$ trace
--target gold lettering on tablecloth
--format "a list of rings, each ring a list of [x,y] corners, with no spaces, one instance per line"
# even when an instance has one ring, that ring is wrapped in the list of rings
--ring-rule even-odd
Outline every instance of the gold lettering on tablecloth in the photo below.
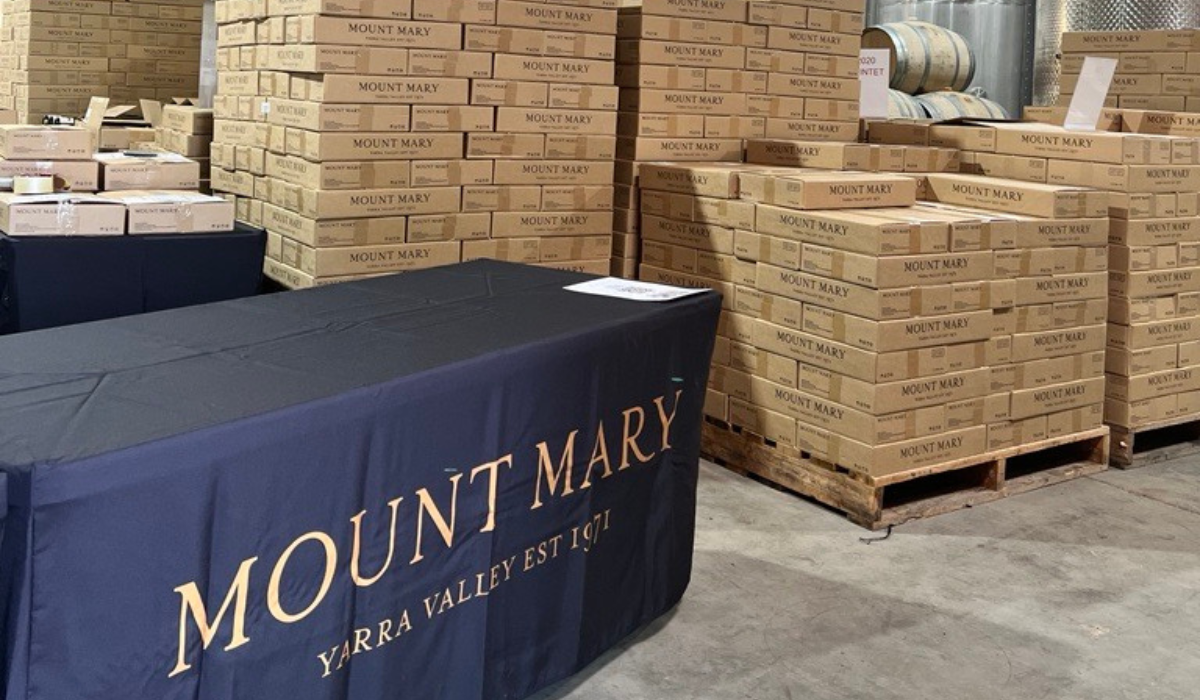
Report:
[[[416,490],[416,510],[402,508],[404,497],[398,495],[385,503],[389,521],[387,553],[375,573],[366,576],[362,570],[364,520],[369,516],[365,509],[350,517],[348,577],[356,587],[371,587],[394,569],[397,536],[406,517],[411,524],[413,555],[407,565],[416,566],[426,558],[427,542],[439,539],[447,552],[459,545],[459,499],[484,497],[486,516],[477,533],[490,533],[497,528],[497,502],[502,480],[516,469],[513,453],[470,468],[466,487],[461,487],[462,471],[447,478],[449,489],[425,487]],[[563,440],[538,442],[532,455],[533,493],[529,510],[538,510],[551,498],[563,499],[591,488],[595,480],[605,480],[672,449],[671,432],[683,392],[677,389],[668,414],[665,395],[652,399],[657,427],[645,407],[636,405],[621,411],[622,429],[619,441],[610,446],[602,419],[597,422],[590,458],[580,480],[575,479],[575,440],[581,429],[573,429]],[[276,621],[292,625],[311,615],[325,601],[342,562],[334,536],[320,530],[302,534],[290,543],[273,565],[266,589],[266,609]],[[482,599],[518,575],[552,563],[568,552],[588,553],[611,524],[610,510],[590,515],[587,521],[545,539],[425,597],[420,604],[428,622],[474,600]],[[252,587],[252,569],[259,556],[242,560],[215,615],[210,616],[198,582],[194,580],[173,589],[180,597],[177,661],[167,677],[175,677],[193,668],[189,660],[189,633],[194,627],[205,651],[215,640],[228,617],[229,641],[222,649],[227,653],[248,644],[247,617]],[[345,640],[316,655],[325,677],[344,667],[355,654],[371,652],[413,631],[412,617],[406,607],[374,625],[354,628]],[[318,544],[323,555],[323,572],[308,603],[296,612],[285,610],[282,591],[303,588],[283,583],[292,554],[309,541]],[[615,471],[609,454],[619,450],[622,459]],[[437,531],[437,539],[427,534],[427,522]],[[562,444],[562,450],[556,456],[551,445]]]

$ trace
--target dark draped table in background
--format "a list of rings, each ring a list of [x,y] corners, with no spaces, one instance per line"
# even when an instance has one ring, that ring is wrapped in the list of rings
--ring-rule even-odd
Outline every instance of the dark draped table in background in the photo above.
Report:
[[[488,261],[478,262],[292,293],[269,295],[0,338],[0,646],[5,700],[97,700],[448,699],[521,698],[578,670],[679,601],[690,579],[702,404],[720,304],[712,291],[665,304],[619,300],[563,290],[588,276]]]
[[[234,232],[111,236],[0,237],[0,333],[14,333],[227,300],[257,294],[260,284],[266,238],[262,230],[240,225]]]

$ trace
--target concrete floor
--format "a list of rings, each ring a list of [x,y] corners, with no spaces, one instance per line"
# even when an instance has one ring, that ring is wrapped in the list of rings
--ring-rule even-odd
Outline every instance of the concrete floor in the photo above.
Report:
[[[896,528],[889,540],[868,545],[859,540],[871,534],[811,502],[784,494],[710,464],[703,464],[693,584],[678,608],[570,680],[537,696],[537,700],[1025,700],[1200,699],[1200,457],[1127,472],[1114,471]]]

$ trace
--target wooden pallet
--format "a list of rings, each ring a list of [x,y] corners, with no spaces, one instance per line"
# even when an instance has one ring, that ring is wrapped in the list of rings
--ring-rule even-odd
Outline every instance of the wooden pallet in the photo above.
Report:
[[[1112,464],[1123,469],[1137,468],[1193,455],[1200,454],[1200,416],[1192,414],[1179,418],[1157,422],[1134,428],[1110,425],[1112,436]]]
[[[941,464],[874,478],[838,467],[794,448],[778,445],[743,429],[710,419],[703,428],[702,453],[714,462],[812,499],[845,514],[850,520],[866,528],[876,530],[914,520],[962,509],[1107,470],[1109,462],[1109,427],[1105,427]]]

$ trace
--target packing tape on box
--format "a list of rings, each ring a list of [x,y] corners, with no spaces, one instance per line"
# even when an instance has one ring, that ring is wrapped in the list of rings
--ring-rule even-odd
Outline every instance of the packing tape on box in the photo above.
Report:
[[[77,225],[78,221],[77,208],[73,200],[68,199],[58,203],[56,210],[56,222],[59,235],[73,235],[77,233]]]

